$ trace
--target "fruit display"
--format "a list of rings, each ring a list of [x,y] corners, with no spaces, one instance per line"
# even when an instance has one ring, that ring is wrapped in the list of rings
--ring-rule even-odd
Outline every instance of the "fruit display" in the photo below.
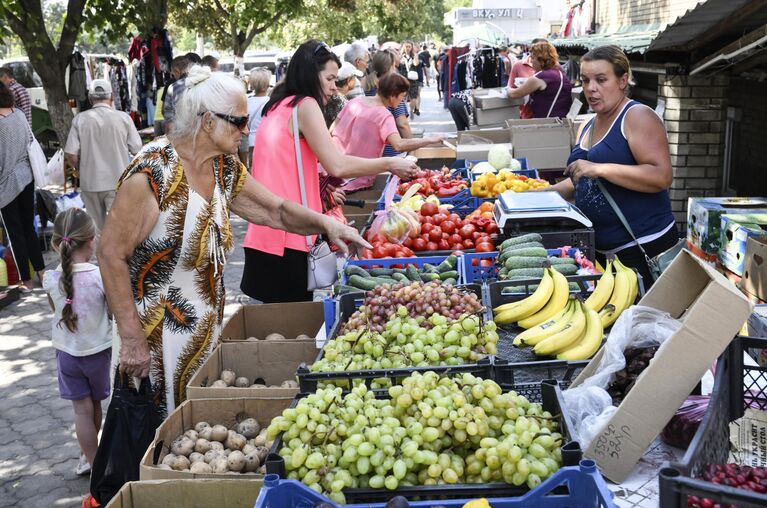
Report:
[[[615,378],[607,388],[608,394],[612,397],[614,406],[619,406],[628,393],[633,387],[638,377],[647,367],[657,351],[659,347],[649,347],[637,348],[629,347],[624,350],[624,355],[626,362],[626,366],[621,370],[615,373]]]
[[[636,272],[622,264],[616,256],[613,260],[609,260],[603,274],[597,282],[593,291],[589,297],[584,303],[586,307],[599,313],[603,327],[606,328],[611,325],[617,320],[621,313],[634,303],[638,294],[638,278]],[[611,273],[614,266],[615,274]]]
[[[457,269],[458,257],[450,254],[443,262],[436,266],[429,263],[424,263],[422,268],[417,268],[414,264],[410,264],[403,268],[370,268],[366,269],[355,265],[347,265],[344,272],[347,277],[347,285],[339,285],[336,292],[342,294],[355,291],[369,291],[381,284],[389,284],[394,285],[402,283],[408,284],[412,282],[443,282],[454,285],[457,283],[458,275]]]
[[[759,466],[743,466],[733,463],[729,463],[725,465],[719,464],[710,464],[700,476],[699,479],[721,485],[747,490],[761,494],[767,493],[767,468]],[[710,499],[696,496],[688,496],[688,507],[697,508],[727,508],[731,507],[735,508],[736,504],[720,504],[716,503]]]
[[[380,399],[362,383],[345,394],[340,387],[327,387],[298,400],[296,406],[285,410],[270,423],[267,435],[271,440],[281,435],[279,454],[283,459],[288,478],[299,480],[314,490],[325,494],[334,502],[345,504],[344,488],[396,489],[400,486],[500,482],[534,488],[560,468],[562,463],[560,447],[563,440],[554,417],[537,404],[514,392],[503,393],[497,383],[466,374],[446,378],[430,371],[412,374],[388,390],[389,398]]]
[[[495,174],[490,172],[483,173],[475,178],[470,187],[471,195],[476,197],[485,198],[495,198],[507,191],[522,192],[546,188],[550,186],[549,182],[545,180],[537,178],[532,178],[504,169]]]
[[[430,318],[435,314],[446,317],[450,321],[455,321],[465,315],[472,315],[481,311],[483,307],[480,298],[475,294],[450,285],[434,282],[424,283],[412,282],[408,284],[399,284],[392,286],[385,284],[376,287],[367,293],[363,304],[348,320],[340,330],[341,334],[368,329],[378,332],[383,332],[388,321],[395,316],[421,319],[421,325],[428,328],[432,323],[425,318]]]
[[[577,273],[578,267],[575,259],[570,257],[563,257],[549,256],[547,249],[543,246],[541,234],[532,233],[508,239],[501,243],[498,249],[499,254],[496,261],[500,268],[498,276],[499,280],[509,280],[528,279],[534,277],[542,277],[544,272],[543,267],[547,262],[557,271],[565,275],[573,275]]]
[[[397,190],[398,195],[405,196],[412,187],[417,186],[416,194],[422,197],[435,196],[442,198],[452,197],[468,187],[468,182],[462,178],[461,174],[455,174],[447,167],[443,166],[440,170],[426,170],[422,169],[417,172],[415,178],[407,182],[401,183]]]
[[[266,474],[264,463],[271,446],[271,439],[267,439],[267,429],[262,427],[256,419],[241,413],[231,428],[218,424],[211,424],[207,422],[197,422],[194,427],[172,441],[167,454],[157,466],[161,469],[169,469],[200,474],[249,473]]]
[[[263,383],[258,383],[256,378],[252,383],[250,379],[244,376],[238,376],[233,370],[222,370],[218,380],[215,381],[208,387],[213,388],[227,388],[231,387],[242,388],[299,388],[297,381],[289,380],[284,381],[279,385],[267,385]]]

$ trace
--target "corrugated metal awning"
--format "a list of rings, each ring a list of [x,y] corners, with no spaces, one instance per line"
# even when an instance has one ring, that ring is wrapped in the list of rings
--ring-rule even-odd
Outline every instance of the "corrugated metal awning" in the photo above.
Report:
[[[655,37],[657,37],[659,30],[655,29],[648,30],[644,27],[632,29],[634,27],[627,27],[619,32],[605,33],[598,33],[580,37],[568,38],[550,39],[550,41],[556,48],[585,48],[587,51],[600,46],[609,45],[617,45],[627,53],[637,53],[642,54],[647,51]]]

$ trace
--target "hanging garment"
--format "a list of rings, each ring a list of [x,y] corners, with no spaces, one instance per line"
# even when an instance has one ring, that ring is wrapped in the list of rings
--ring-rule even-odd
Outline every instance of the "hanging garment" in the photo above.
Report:
[[[69,67],[69,83],[68,98],[83,101],[87,99],[87,81],[85,60],[82,53],[75,51],[70,58]]]

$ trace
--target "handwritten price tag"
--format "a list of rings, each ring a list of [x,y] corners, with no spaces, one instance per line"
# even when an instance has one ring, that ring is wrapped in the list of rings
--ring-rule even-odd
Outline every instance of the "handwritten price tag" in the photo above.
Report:
[[[617,429],[613,424],[609,424],[607,427],[597,439],[595,447],[595,453],[601,458],[610,457],[619,459],[625,441],[631,438],[631,430],[628,425],[624,425]]]

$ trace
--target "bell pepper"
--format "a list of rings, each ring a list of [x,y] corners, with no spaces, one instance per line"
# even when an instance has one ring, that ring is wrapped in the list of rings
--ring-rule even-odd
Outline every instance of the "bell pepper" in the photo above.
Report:
[[[492,189],[494,195],[497,196],[507,191],[506,185],[502,182],[497,182]]]

